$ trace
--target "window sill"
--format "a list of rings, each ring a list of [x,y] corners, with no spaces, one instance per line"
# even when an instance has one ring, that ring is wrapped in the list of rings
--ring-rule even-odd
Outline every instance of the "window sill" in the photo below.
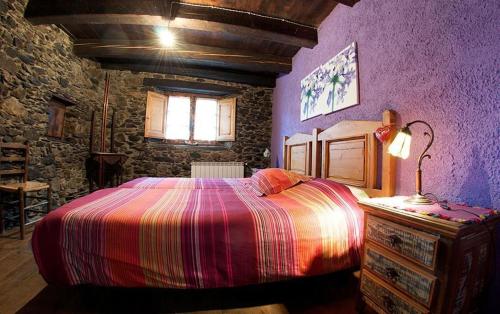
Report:
[[[182,140],[163,140],[159,139],[145,138],[144,143],[150,143],[156,145],[167,146],[171,146],[175,148],[184,149],[200,149],[221,150],[226,150],[232,146],[232,142],[205,142],[189,143]]]
[[[220,145],[211,145],[205,144],[201,145],[201,144],[196,145],[190,144],[169,144],[176,148],[183,149],[198,149],[217,150],[225,150],[228,148],[223,145],[219,144]]]

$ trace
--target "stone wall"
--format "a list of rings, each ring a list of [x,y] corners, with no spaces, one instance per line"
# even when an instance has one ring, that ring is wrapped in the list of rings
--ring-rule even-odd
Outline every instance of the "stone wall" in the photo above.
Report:
[[[90,126],[90,112],[101,107],[103,95],[104,72],[97,63],[73,56],[70,37],[55,26],[34,26],[22,17],[27,0],[0,0],[0,120],[0,139],[7,142],[21,142],[26,140],[30,141],[30,180],[51,181],[54,191],[54,200],[57,205],[87,190],[84,164],[88,154],[88,138]],[[245,161],[252,167],[266,167],[270,162],[261,155],[265,149],[270,146],[272,106],[272,89],[205,80],[209,82],[240,87],[243,92],[238,98],[237,109],[236,140],[217,147],[177,146],[144,140],[144,125],[147,91],[151,89],[142,86],[143,77],[170,78],[186,80],[194,80],[193,78],[125,71],[108,71],[111,75],[110,92],[110,107],[117,110],[116,151],[129,155],[125,175],[126,179],[142,176],[190,176],[190,161]],[[46,137],[48,120],[47,109],[48,102],[53,94],[63,95],[75,101],[78,105],[67,108],[63,140]]]
[[[110,91],[110,107],[117,110],[116,150],[127,154],[130,158],[126,165],[125,175],[126,179],[142,176],[190,176],[190,161],[242,161],[247,162],[249,167],[263,168],[269,165],[270,160],[263,157],[264,150],[270,146],[272,103],[272,88],[259,88],[233,83],[147,73],[132,73],[128,71],[110,71],[111,76]],[[144,141],[144,128],[147,92],[153,88],[141,86],[144,77],[164,78],[182,80],[194,80],[237,87],[241,88],[242,92],[237,99],[236,126],[236,140],[217,147],[203,147],[183,145],[173,145],[155,141]]]
[[[86,190],[84,161],[88,154],[89,108],[98,107],[102,101],[103,85],[103,74],[97,63],[74,57],[70,39],[64,32],[53,26],[34,26],[22,17],[27,0],[0,0],[0,138],[7,142],[22,142],[26,140],[30,142],[30,164],[29,179],[34,180],[51,181],[54,191],[54,202],[59,204],[79,193]],[[65,95],[75,101],[78,105],[67,108],[64,132],[65,136],[62,140],[47,137],[47,104],[53,94]]]

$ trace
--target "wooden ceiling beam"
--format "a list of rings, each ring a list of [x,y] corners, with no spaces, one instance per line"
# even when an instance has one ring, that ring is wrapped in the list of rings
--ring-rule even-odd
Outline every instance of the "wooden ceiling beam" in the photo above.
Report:
[[[99,60],[102,68],[113,70],[128,70],[138,72],[159,73],[208,79],[245,84],[253,86],[268,87],[275,88],[276,78],[274,75],[255,74],[248,72],[242,72],[226,71],[218,69],[198,67],[188,67],[174,66],[162,64],[151,64],[122,62],[113,62],[113,60]]]
[[[132,0],[93,0],[77,1],[57,0],[53,1],[39,0],[30,0],[25,11],[25,17],[32,23],[36,25],[43,24],[126,24],[168,26],[174,28],[190,29],[200,31],[226,33],[244,38],[254,38],[299,47],[313,48],[317,43],[317,28],[310,26],[304,25],[283,19],[265,16],[242,11],[232,10],[211,6],[202,6],[170,1],[161,2],[153,0],[136,1]]]
[[[291,71],[292,67],[292,58],[265,54],[259,54],[252,51],[231,49],[198,45],[177,43],[172,47],[163,47],[156,42],[146,41],[104,40],[75,40],[73,48],[74,52],[78,57],[99,58],[116,58],[136,60],[165,61],[172,60],[185,61],[193,63],[193,60],[199,64],[229,66],[236,68],[249,70],[255,72],[264,72],[287,73]]]
[[[271,17],[244,11],[233,10],[212,6],[175,2],[172,3],[172,20],[169,27],[185,28],[199,30],[206,30],[208,25],[215,32],[227,33],[244,37],[250,37],[272,41],[294,46],[312,48],[317,44],[318,40],[316,27],[301,24],[281,18]]]
[[[222,96],[240,93],[242,89],[240,88],[215,84],[202,82],[195,82],[178,80],[166,79],[148,78],[144,78],[143,83],[144,86],[149,86],[156,87],[163,90],[167,91],[178,92],[184,92],[198,94],[204,94],[216,96]]]

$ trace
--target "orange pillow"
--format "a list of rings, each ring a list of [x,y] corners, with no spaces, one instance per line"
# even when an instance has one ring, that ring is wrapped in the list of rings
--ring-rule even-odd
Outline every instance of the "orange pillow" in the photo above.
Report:
[[[293,172],[278,168],[267,168],[259,171],[252,176],[251,179],[254,190],[260,195],[268,195],[278,193],[295,185],[301,182],[305,182],[311,180],[312,178],[307,176],[301,175]]]

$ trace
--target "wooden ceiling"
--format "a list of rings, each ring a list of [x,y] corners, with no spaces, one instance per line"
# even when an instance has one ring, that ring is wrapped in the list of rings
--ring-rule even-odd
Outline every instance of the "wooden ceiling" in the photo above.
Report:
[[[317,27],[338,3],[351,6],[360,0],[273,0],[184,0],[180,1],[164,0],[84,0],[80,1],[58,0],[30,0],[25,12],[25,17],[34,24],[56,24],[74,39],[74,53],[78,56],[96,60],[105,68],[164,73],[228,81],[254,85],[274,87],[276,76],[292,70],[292,58],[301,47],[313,48],[317,43]],[[165,48],[158,42],[157,29],[167,26],[177,39],[172,47]]]

